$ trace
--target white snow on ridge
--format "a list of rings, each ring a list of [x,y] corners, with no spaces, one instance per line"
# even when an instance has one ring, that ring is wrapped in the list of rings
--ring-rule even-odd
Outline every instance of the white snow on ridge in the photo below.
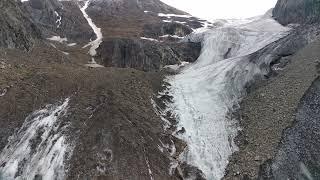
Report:
[[[159,18],[160,17],[164,17],[168,18],[175,17],[190,18],[193,16],[189,15],[185,15],[171,14],[158,13]]]
[[[241,97],[245,94],[244,89],[247,83],[253,81],[254,76],[264,74],[257,64],[249,60],[248,55],[257,51],[284,36],[288,33],[289,29],[282,26],[272,19],[270,15],[265,15],[258,18],[252,19],[245,23],[236,22],[211,30],[206,31],[203,35],[203,48],[200,56],[194,64],[189,65],[182,70],[180,74],[174,76],[168,77],[168,81],[171,85],[170,93],[173,97],[173,104],[169,105],[173,112],[177,117],[179,122],[178,129],[185,128],[186,132],[177,136],[187,142],[188,148],[180,159],[197,167],[204,172],[207,179],[214,180],[222,179],[230,155],[238,149],[232,140],[237,136],[238,127],[237,122],[229,118],[229,113],[237,107]]]
[[[11,180],[34,180],[37,175],[39,179],[52,180],[61,180],[65,179],[65,160],[71,157],[73,148],[67,142],[65,137],[62,133],[66,127],[61,127],[60,124],[68,109],[69,99],[66,99],[61,105],[57,106],[52,105],[46,106],[46,108],[35,112],[28,116],[19,131],[15,132],[9,139],[7,144],[0,154],[0,164],[2,165],[0,168],[0,179]]]

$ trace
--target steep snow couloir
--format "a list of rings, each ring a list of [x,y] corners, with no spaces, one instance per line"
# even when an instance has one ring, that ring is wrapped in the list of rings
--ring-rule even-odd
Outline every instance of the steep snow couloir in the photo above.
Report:
[[[91,0],[86,0],[84,6],[82,7],[80,7],[80,9],[88,23],[93,30],[96,35],[96,39],[93,41],[92,41],[85,46],[83,47],[86,47],[91,46],[89,52],[89,53],[92,57],[92,61],[88,64],[87,65],[87,66],[92,67],[104,67],[96,63],[93,56],[95,56],[97,52],[96,51],[96,50],[100,45],[102,42],[103,37],[102,34],[101,29],[96,26],[93,21],[86,12],[86,9],[89,7]]]

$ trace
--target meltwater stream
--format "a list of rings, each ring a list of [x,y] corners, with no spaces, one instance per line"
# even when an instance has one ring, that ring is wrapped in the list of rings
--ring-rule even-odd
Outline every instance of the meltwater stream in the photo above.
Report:
[[[61,180],[65,179],[65,168],[64,161],[70,157],[73,148],[66,141],[63,131],[65,130],[66,126],[62,126],[63,117],[65,117],[68,107],[69,99],[67,99],[60,105],[49,105],[45,108],[34,112],[27,117],[22,127],[9,138],[7,146],[2,151],[0,154],[0,180],[36,180],[40,179],[45,180]]]
[[[206,32],[202,43],[203,47],[201,55],[195,63],[186,67],[177,75],[168,77],[168,81],[171,85],[170,93],[173,97],[173,103],[168,106],[174,113],[179,121],[178,130],[185,128],[185,133],[176,135],[180,138],[187,142],[188,146],[181,158],[181,160],[199,168],[208,180],[217,180],[222,178],[230,155],[237,150],[233,140],[237,134],[238,128],[237,122],[229,117],[230,112],[237,106],[240,99],[243,95],[246,84],[253,80],[255,76],[264,74],[258,65],[248,58],[248,55],[257,51],[284,36],[288,33],[289,28],[283,27],[271,18],[270,12],[265,15],[251,19],[244,23],[235,22]]]

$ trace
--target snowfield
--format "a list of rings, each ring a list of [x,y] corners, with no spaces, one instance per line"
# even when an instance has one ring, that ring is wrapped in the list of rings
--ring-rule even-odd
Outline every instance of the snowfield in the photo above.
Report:
[[[246,84],[254,80],[254,77],[263,73],[258,64],[250,61],[248,55],[257,51],[269,44],[288,34],[289,28],[284,27],[277,23],[271,16],[271,12],[266,13],[268,14],[254,18],[226,23],[222,26],[212,30],[206,31],[202,43],[203,47],[201,55],[195,63],[187,66],[181,70],[180,74],[173,76],[167,78],[168,82],[172,85],[170,92],[174,99],[169,108],[173,111],[179,122],[177,131],[185,127],[186,132],[177,136],[187,142],[188,146],[187,150],[180,156],[181,160],[197,167],[202,170],[208,180],[217,180],[222,178],[227,165],[229,156],[238,149],[233,141],[236,136],[239,129],[237,121],[230,117],[230,113],[237,107],[241,97],[244,95],[244,91]]]

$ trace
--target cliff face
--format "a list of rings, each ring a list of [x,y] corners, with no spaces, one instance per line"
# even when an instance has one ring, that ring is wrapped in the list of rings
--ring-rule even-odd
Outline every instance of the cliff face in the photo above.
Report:
[[[21,4],[15,1],[9,0],[0,0],[0,25],[1,23],[0,30],[0,47],[13,48],[17,48],[25,50],[29,50],[33,46],[35,38],[39,37],[39,32]]]
[[[103,42],[98,50],[101,55],[101,60],[103,65],[107,67],[113,66],[117,67],[126,68],[134,68],[145,71],[149,71],[160,70],[163,66],[167,65],[171,65],[178,64],[184,61],[194,62],[197,58],[201,50],[201,46],[200,43],[166,43],[154,42],[146,40],[122,39],[110,39],[110,40]]]
[[[201,47],[200,43],[179,43],[180,38],[189,34],[196,28],[202,27],[204,21],[191,16],[184,12],[171,7],[158,0],[139,0],[135,1],[115,0],[95,0],[90,3],[87,11],[101,29],[104,39],[104,41],[98,49],[98,56],[101,58],[96,61],[108,67],[133,68],[145,71],[150,71],[159,70],[165,66],[179,63],[182,61],[195,61],[200,53]],[[175,14],[179,16],[166,17],[166,14]]]
[[[79,7],[79,2],[75,1],[69,1],[47,0],[30,0],[24,3],[24,4],[31,15],[36,24],[41,30],[43,36],[47,38],[55,35],[68,38],[70,40],[80,42],[87,41],[91,38],[95,36],[91,28],[88,24],[81,11]]]
[[[319,22],[320,12],[320,1],[318,0],[279,0],[276,5],[276,6],[273,11],[274,16],[281,24],[286,25],[292,23],[298,23],[302,24],[307,23]]]

